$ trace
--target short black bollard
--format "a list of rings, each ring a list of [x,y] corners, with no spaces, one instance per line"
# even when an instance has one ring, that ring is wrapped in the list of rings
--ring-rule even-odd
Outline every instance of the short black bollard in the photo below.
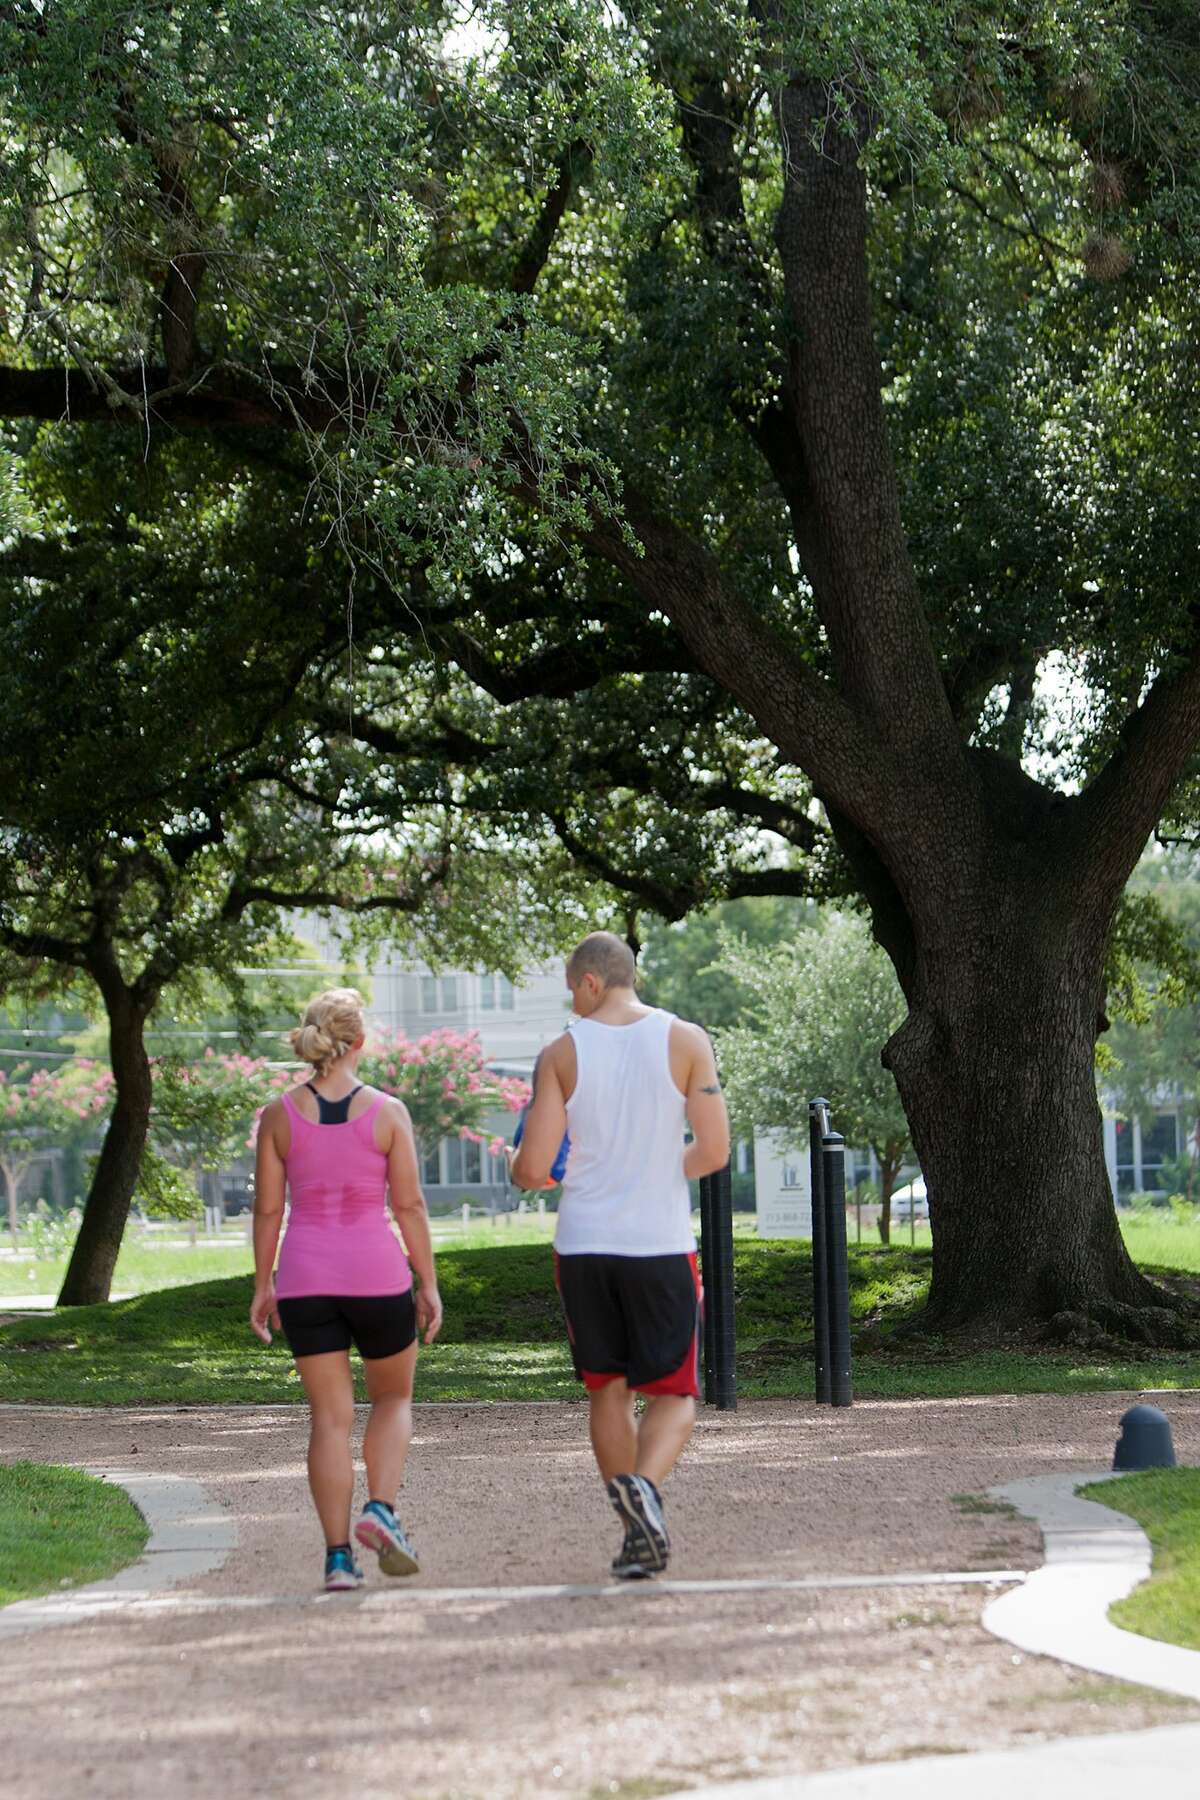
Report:
[[[721,1410],[736,1410],[736,1353],[733,1269],[732,1190],[731,1170],[729,1165],[701,1179],[701,1259],[704,1293],[704,1392],[706,1402]]]
[[[1125,1411],[1120,1422],[1121,1427],[1112,1465],[1114,1470],[1131,1471],[1176,1467],[1176,1461],[1170,1421],[1161,1410],[1148,1404],[1139,1404]]]
[[[819,1404],[852,1405],[851,1360],[845,1202],[844,1139],[832,1129],[828,1101],[819,1098],[810,1102],[810,1160],[812,1211],[813,1306],[815,1398]]]
[[[844,1140],[840,1134],[831,1131],[822,1138],[823,1187],[827,1279],[830,1387],[830,1403],[836,1407],[850,1406],[852,1402],[851,1356],[845,1202]]]
[[[814,1384],[817,1404],[827,1404],[831,1401],[828,1267],[826,1251],[826,1213],[824,1201],[824,1178],[823,1139],[830,1126],[828,1101],[817,1099],[810,1102],[810,1182],[813,1286]]]
[[[704,1292],[702,1315],[701,1361],[702,1390],[705,1404],[713,1404],[715,1397],[715,1308],[709,1294],[711,1266],[715,1234],[712,1177],[707,1175],[699,1179],[700,1244],[700,1258]]]

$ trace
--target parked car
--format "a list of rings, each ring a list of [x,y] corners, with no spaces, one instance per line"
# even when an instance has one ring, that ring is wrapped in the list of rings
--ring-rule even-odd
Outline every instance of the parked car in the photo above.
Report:
[[[912,1220],[928,1220],[929,1210],[926,1185],[922,1177],[916,1177],[902,1187],[893,1191],[891,1206],[892,1221],[906,1223]]]

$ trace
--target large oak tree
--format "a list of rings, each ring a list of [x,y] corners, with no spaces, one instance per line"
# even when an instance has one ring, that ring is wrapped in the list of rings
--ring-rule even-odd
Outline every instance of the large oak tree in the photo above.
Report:
[[[451,38],[437,7],[299,8],[99,7],[6,8],[14,193],[8,229],[18,342],[0,370],[0,410],[13,419],[105,418],[147,437],[173,429],[301,440],[361,594],[391,605],[394,686],[354,716],[354,734],[380,758],[417,755],[405,677],[417,667],[442,683],[426,750],[542,745],[520,777],[474,758],[481,805],[537,804],[567,848],[635,892],[652,855],[618,856],[554,804],[556,768],[608,763],[611,787],[584,796],[614,829],[638,792],[714,786],[815,854],[795,771],[809,783],[901,981],[909,1014],[886,1048],[929,1185],[935,1244],[929,1318],[944,1326],[1079,1314],[1151,1335],[1168,1328],[1161,1297],[1123,1251],[1105,1173],[1093,1070],[1113,916],[1145,841],[1180,792],[1200,728],[1200,617],[1188,585],[1196,528],[1194,437],[1200,25],[1184,0],[1113,6],[922,0],[630,7],[622,30],[589,2],[489,7],[475,39]],[[1047,713],[1045,675],[1068,668],[1071,720]],[[708,755],[719,716],[733,776]],[[668,898],[679,854],[650,880]]]

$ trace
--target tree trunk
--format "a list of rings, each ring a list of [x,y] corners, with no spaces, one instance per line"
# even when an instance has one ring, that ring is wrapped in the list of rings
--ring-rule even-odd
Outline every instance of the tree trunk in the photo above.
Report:
[[[7,1199],[7,1214],[11,1243],[14,1250],[19,1247],[18,1180],[18,1176],[8,1162],[4,1161],[0,1165],[4,1175]]]
[[[1155,1340],[1175,1325],[1168,1297],[1135,1269],[1121,1237],[1103,1152],[1102,1119],[1096,1091],[1094,1055],[1102,992],[1103,936],[1061,916],[1061,899],[996,885],[980,900],[970,944],[942,931],[932,945],[917,932],[917,982],[909,1017],[887,1046],[884,1058],[896,1078],[927,1187],[933,1238],[933,1273],[925,1320],[932,1329],[990,1331],[1053,1321],[1060,1336],[1095,1334],[1097,1326]]]
[[[889,1245],[891,1241],[892,1204],[892,1195],[901,1164],[886,1158],[880,1158],[881,1208],[879,1222],[880,1244]]]
[[[136,1004],[126,988],[106,993],[110,1027],[110,1053],[117,1097],[85,1205],[82,1222],[58,1300],[59,1305],[83,1305],[107,1302],[148,1134],[152,1094],[151,1071],[143,1040],[147,1009]]]

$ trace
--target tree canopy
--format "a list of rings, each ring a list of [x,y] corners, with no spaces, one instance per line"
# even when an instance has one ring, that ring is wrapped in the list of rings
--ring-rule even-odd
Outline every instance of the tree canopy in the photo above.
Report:
[[[572,863],[665,917],[738,893],[860,891],[909,1009],[886,1049],[929,1181],[935,1252],[931,1316],[941,1322],[1079,1315],[1153,1331],[1164,1299],[1131,1269],[1112,1220],[1091,1074],[1112,926],[1125,882],[1156,823],[1193,812],[1192,759],[1200,726],[1200,619],[1188,588],[1195,541],[1195,264],[1200,235],[1200,19],[1185,0],[950,6],[939,0],[630,6],[618,20],[592,0],[487,6],[471,28],[439,6],[300,7],[289,0],[163,9],[141,4],[10,8],[4,16],[10,322],[0,392],[16,448],[88,420],[143,462],[199,437],[337,551],[315,606],[360,648],[356,661],[326,660],[304,703],[311,724],[393,788],[415,769],[442,772],[454,806],[535,847],[548,876]]]

